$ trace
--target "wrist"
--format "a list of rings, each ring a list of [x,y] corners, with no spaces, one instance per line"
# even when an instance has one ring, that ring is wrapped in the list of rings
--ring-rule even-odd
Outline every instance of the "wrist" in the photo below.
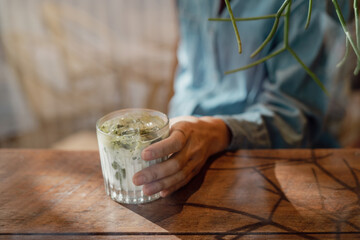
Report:
[[[222,119],[214,117],[206,116],[204,117],[200,117],[200,120],[208,123],[209,124],[209,128],[208,128],[211,133],[210,135],[212,136],[211,141],[211,145],[213,150],[214,150],[212,154],[223,151],[223,150],[227,149],[231,141],[232,134],[226,123],[222,120]]]

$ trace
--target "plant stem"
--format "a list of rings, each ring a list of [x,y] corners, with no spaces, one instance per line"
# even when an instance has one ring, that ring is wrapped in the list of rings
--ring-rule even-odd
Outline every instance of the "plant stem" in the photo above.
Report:
[[[360,44],[359,27],[359,16],[358,9],[357,4],[358,6],[358,0],[354,0],[353,6],[355,19],[356,36],[357,43],[357,47],[360,48]]]
[[[358,8],[357,9],[358,1],[356,0],[354,0],[353,6],[355,19],[356,38],[356,40],[357,48],[360,49],[360,44],[359,27],[359,22],[358,24],[359,19]],[[357,61],[357,65],[354,71],[354,74],[357,75],[359,73],[360,69],[360,61],[358,58]]]
[[[253,52],[250,57],[252,58],[255,56],[268,44],[275,34],[276,30],[277,30],[280,18],[282,14],[282,13],[287,5],[288,5],[291,0],[285,0],[281,7],[279,9],[276,15],[274,23],[270,33],[269,34],[265,40],[260,46],[260,47]]]
[[[325,93],[328,97],[329,95],[329,94],[327,90],[323,84],[320,80],[316,75],[315,73],[311,71],[309,67],[306,66],[306,65],[300,58],[292,48],[290,47],[289,42],[289,33],[290,21],[290,17],[291,7],[292,1],[290,0],[286,10],[284,24],[284,39],[285,49],[290,52],[290,53],[297,61],[307,73],[317,84]]]
[[[351,35],[348,30],[346,24],[346,22],[344,18],[339,5],[337,1],[338,0],[332,0],[334,6],[336,10],[337,15],[342,27],[346,37],[347,37],[348,40],[356,55],[358,60],[360,60],[360,53],[358,48],[355,44],[351,37]]]
[[[287,49],[300,64],[304,69],[310,76],[318,85],[324,91],[327,96],[329,96],[329,94],[327,90],[323,84],[317,76],[306,66],[291,47],[287,47]]]
[[[225,72],[225,74],[229,74],[244,70],[248,69],[266,61],[273,57],[274,57],[279,54],[286,50],[285,48],[282,48],[270,54],[263,58],[253,62],[253,63],[247,65],[236,69]]]
[[[290,0],[286,10],[284,24],[284,46],[286,49],[289,45],[289,34],[290,22],[290,18],[291,6],[292,2]]]
[[[234,16],[230,5],[229,0],[224,0],[228,11],[230,16],[231,21],[234,29],[238,45],[238,51],[240,55],[242,52],[242,48],[240,36],[238,30]]]
[[[342,59],[336,66],[337,67],[341,67],[346,61],[349,54],[349,42],[348,38],[346,38],[346,42],[345,51],[344,57]]]
[[[275,18],[276,16],[276,14],[269,14],[271,15],[267,15],[256,17],[240,18],[234,18],[235,21],[246,21],[259,20],[264,19]],[[207,20],[212,21],[231,21],[231,18],[210,18]]]
[[[312,8],[313,1],[311,0],[309,0],[309,4],[308,11],[307,19],[305,27],[305,29],[307,29],[310,23],[311,18]]]

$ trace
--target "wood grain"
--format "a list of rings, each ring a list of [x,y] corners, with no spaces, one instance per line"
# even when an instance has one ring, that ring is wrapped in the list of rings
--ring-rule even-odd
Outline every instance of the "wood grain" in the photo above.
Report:
[[[223,153],[210,159],[199,175],[186,186],[170,196],[151,203],[140,205],[128,205],[115,203],[105,194],[98,151],[18,150],[0,149],[0,239],[167,239],[240,239],[329,239],[347,239],[360,238],[360,149],[316,150],[256,150]]]

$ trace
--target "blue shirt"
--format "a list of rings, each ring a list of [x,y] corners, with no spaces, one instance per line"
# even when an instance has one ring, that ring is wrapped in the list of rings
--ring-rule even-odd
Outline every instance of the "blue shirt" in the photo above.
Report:
[[[225,75],[224,72],[247,65],[283,47],[284,41],[283,33],[284,21],[280,21],[279,28],[271,42],[254,58],[250,58],[251,53],[264,41],[272,27],[274,19],[237,22],[243,46],[243,54],[238,54],[236,38],[231,22],[211,22],[207,18],[218,17],[220,2],[212,0],[178,0],[178,8],[180,27],[180,42],[178,50],[178,70],[174,85],[175,93],[170,104],[169,116],[191,115],[200,116],[207,115],[219,117],[225,121],[232,134],[229,150],[244,148],[283,148],[324,146],[331,147],[337,146],[324,131],[324,119],[328,106],[328,98],[325,94],[288,51],[286,51],[264,63],[247,70]],[[308,0],[293,0],[290,22],[289,41],[290,45],[300,58],[319,78],[325,86],[329,86],[336,70],[336,64],[341,58],[344,36],[338,21],[327,14],[326,5],[328,1],[322,0],[314,1],[311,22],[307,30],[305,28],[308,6]],[[276,13],[284,0],[232,0],[231,4],[235,17],[253,17]],[[225,8],[220,17],[230,18]]]

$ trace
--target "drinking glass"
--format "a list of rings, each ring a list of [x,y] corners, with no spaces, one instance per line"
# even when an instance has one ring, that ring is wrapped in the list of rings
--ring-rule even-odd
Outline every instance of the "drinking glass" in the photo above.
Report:
[[[167,160],[167,157],[157,159],[150,161],[144,161],[141,157],[142,150],[148,146],[169,136],[169,120],[167,115],[158,111],[147,109],[124,109],[107,114],[98,120],[96,126],[102,172],[104,180],[106,193],[114,200],[121,203],[136,204],[149,202],[157,199],[160,197],[159,193],[149,196],[143,195],[142,186],[135,186],[132,181],[133,175],[139,171],[154,164]]]

